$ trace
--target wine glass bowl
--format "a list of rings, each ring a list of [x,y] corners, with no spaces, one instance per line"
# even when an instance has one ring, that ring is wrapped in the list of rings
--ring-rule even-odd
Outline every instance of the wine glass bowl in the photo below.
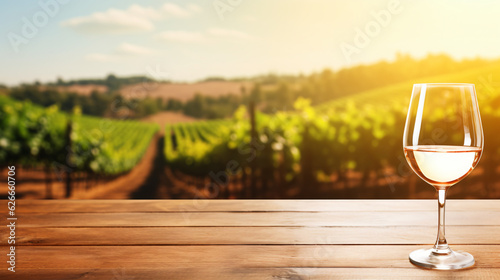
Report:
[[[434,248],[417,250],[409,254],[410,261],[415,265],[427,268],[444,270],[465,268],[473,265],[475,261],[472,255],[464,252],[452,251],[449,247],[445,237],[445,199],[448,188],[457,183],[470,174],[477,164],[481,156],[484,144],[484,138],[474,84],[431,83],[414,85],[405,126],[403,141],[403,147],[406,158],[410,166],[417,175],[436,189],[438,193],[438,235]]]

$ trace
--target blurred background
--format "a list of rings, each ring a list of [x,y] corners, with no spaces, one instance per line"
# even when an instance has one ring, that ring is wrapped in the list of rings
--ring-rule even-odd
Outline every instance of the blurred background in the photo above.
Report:
[[[202,1],[118,0],[96,1],[42,0],[2,3],[0,57],[4,66],[0,76],[0,178],[6,183],[8,166],[16,166],[17,197],[27,199],[72,198],[223,198],[433,198],[435,190],[414,174],[406,162],[402,147],[403,128],[413,84],[427,82],[475,83],[486,141],[482,159],[474,172],[448,192],[449,198],[499,198],[500,134],[496,131],[500,116],[500,37],[496,36],[500,28],[500,3],[493,1],[382,1],[216,0]],[[7,187],[0,189],[1,197],[7,197]]]

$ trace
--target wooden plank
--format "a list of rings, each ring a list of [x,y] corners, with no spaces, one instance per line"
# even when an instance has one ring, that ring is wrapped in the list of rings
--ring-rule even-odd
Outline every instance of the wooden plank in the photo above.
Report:
[[[436,211],[428,212],[318,212],[314,213],[306,212],[253,212],[247,213],[219,212],[165,213],[72,213],[18,214],[18,227],[128,227],[141,226],[145,227],[172,226],[282,226],[432,226],[436,224],[437,215]],[[487,211],[480,211],[458,212],[449,211],[446,216],[446,224],[451,225],[500,225],[499,212]],[[7,216],[3,214],[0,218],[5,220]]]
[[[88,279],[103,280],[129,280],[152,279],[184,280],[188,279],[219,280],[232,280],[236,279],[249,280],[307,280],[312,279],[323,280],[346,279],[429,279],[433,280],[448,279],[500,279],[500,269],[479,269],[475,268],[456,271],[437,271],[415,268],[315,268],[268,268],[262,269],[256,268],[222,269],[217,267],[196,269],[184,268],[174,268],[161,266],[154,269],[140,269],[125,267],[119,267],[111,269],[33,269],[20,268],[15,274],[0,270],[0,279],[7,279],[68,280]]]
[[[274,268],[297,267],[353,267],[375,268],[380,267],[403,268],[409,268],[413,267],[408,260],[408,255],[411,251],[428,246],[412,245],[304,245],[300,246],[292,245],[249,245],[245,246],[239,245],[213,246],[204,246],[19,246],[16,252],[18,267],[24,269],[75,269],[79,268],[94,269],[110,269],[121,267],[140,269],[155,269],[159,267],[192,268],[194,269],[215,267],[222,268]],[[476,268],[500,268],[500,245],[454,245],[453,249],[467,251],[476,257]]]
[[[477,265],[472,269],[449,272],[421,270],[408,263],[408,253],[415,249],[431,246],[398,244],[430,244],[434,240],[436,218],[435,201],[410,201],[408,210],[407,201],[343,201],[332,208],[327,200],[315,208],[316,201],[294,204],[295,201],[258,201],[245,201],[240,209],[236,201],[210,201],[208,206],[201,208],[189,208],[186,213],[180,212],[189,200],[170,204],[171,201],[156,201],[151,205],[144,201],[55,201],[45,201],[18,205],[17,254],[18,259],[16,276],[6,270],[0,271],[0,279],[234,279],[371,279],[390,278],[463,279],[480,278],[493,279],[500,275],[500,245],[480,245],[485,244],[499,244],[499,210],[490,201],[459,201],[457,209],[448,206],[447,235],[453,249],[468,251],[476,257]],[[376,208],[362,210],[367,203]],[[0,228],[0,234],[4,235],[6,229]],[[377,245],[356,245],[352,244],[381,244]],[[162,210],[166,202],[170,205]]]
[[[437,207],[435,200],[207,200],[193,199],[191,200],[17,200],[17,213],[49,213],[68,212],[91,213],[122,213],[145,212],[251,212],[296,211],[308,212],[331,211],[373,211],[434,211]],[[448,200],[447,211],[500,211],[500,200]]]
[[[17,232],[17,245],[178,245],[182,244],[199,245],[222,244],[226,245],[249,244],[294,244],[298,245],[319,244],[432,244],[436,235],[436,226],[430,227],[256,227],[252,228],[244,227],[142,227],[124,228],[19,228]],[[447,226],[447,238],[450,244],[500,244],[500,235],[491,233],[500,233],[500,226]],[[7,245],[7,240],[2,238],[0,245]]]

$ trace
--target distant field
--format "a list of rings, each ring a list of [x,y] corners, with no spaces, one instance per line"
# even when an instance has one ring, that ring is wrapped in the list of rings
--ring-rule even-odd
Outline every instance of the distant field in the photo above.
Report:
[[[228,94],[240,94],[243,85],[249,93],[252,83],[248,82],[236,82],[212,81],[211,82],[189,83],[184,83],[162,84],[150,90],[144,90],[144,88],[141,84],[126,86],[120,90],[121,94],[127,97],[133,98],[135,96],[140,96],[144,94],[150,97],[155,98],[159,97],[165,99],[174,98],[183,101],[189,100],[197,93],[207,96],[211,96],[215,97]]]
[[[103,85],[96,85],[90,84],[88,85],[77,85],[63,86],[59,86],[57,87],[58,91],[65,92],[70,92],[77,93],[83,95],[89,95],[94,91],[98,91],[96,92],[102,93],[107,91],[107,87]]]
[[[139,98],[150,97],[155,98],[160,97],[165,100],[173,98],[183,101],[186,101],[192,98],[195,94],[199,93],[205,96],[211,96],[215,97],[228,94],[240,94],[243,85],[249,93],[254,83],[249,82],[209,81],[210,82],[188,83],[162,83],[157,86],[154,85],[150,88],[141,84],[128,85],[120,89],[120,93],[127,98]],[[88,85],[57,86],[57,89],[62,92],[71,92],[83,95],[90,95],[94,91],[101,93],[107,92],[107,87],[103,85],[88,84]]]

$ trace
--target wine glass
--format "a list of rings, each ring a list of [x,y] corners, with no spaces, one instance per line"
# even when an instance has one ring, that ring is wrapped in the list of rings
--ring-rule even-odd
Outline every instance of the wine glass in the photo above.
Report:
[[[474,84],[444,83],[414,84],[404,132],[403,143],[404,153],[409,164],[415,173],[426,182],[433,186],[438,191],[438,228],[437,239],[433,248],[416,250],[409,254],[409,261],[418,266],[433,269],[445,270],[465,268],[473,265],[475,261],[473,256],[466,252],[452,251],[449,247],[445,237],[445,203],[446,193],[449,188],[463,179],[472,171],[479,161],[483,148],[484,137]]]

